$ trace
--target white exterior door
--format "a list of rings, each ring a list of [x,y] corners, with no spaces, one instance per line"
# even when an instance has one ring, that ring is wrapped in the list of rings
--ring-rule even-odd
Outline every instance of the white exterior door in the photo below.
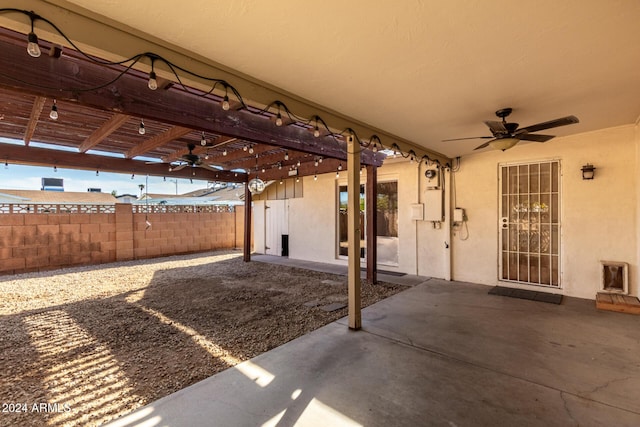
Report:
[[[282,255],[282,235],[288,235],[288,200],[267,200],[265,203],[265,254],[280,256]]]

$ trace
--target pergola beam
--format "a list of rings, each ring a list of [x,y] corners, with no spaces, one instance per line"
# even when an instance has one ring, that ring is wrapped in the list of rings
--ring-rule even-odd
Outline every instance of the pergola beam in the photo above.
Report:
[[[131,116],[116,113],[99,128],[97,129],[88,137],[83,142],[79,147],[79,151],[83,153],[94,147],[122,126]]]
[[[129,159],[143,154],[156,148],[166,144],[191,132],[191,129],[179,126],[175,126],[167,130],[144,141],[128,150],[125,154],[125,157]]]
[[[11,164],[23,164],[48,167],[52,166],[76,169],[142,175],[162,176],[176,178],[195,179],[212,181],[237,182],[247,182],[247,175],[243,173],[236,173],[225,171],[215,171],[198,167],[193,168],[189,167],[176,171],[169,172],[167,164],[159,163],[147,164],[142,161],[72,152],[6,144],[2,144],[1,151],[2,155],[1,159]]]
[[[29,120],[25,132],[24,138],[24,142],[25,146],[28,146],[35,132],[41,113],[43,109],[46,98],[40,96],[36,96],[33,105]]]

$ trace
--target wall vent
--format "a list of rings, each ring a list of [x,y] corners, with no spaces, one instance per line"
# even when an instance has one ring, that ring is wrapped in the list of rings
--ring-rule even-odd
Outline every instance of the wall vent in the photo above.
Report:
[[[628,264],[625,262],[601,261],[601,291],[606,292],[624,294],[628,294]]]

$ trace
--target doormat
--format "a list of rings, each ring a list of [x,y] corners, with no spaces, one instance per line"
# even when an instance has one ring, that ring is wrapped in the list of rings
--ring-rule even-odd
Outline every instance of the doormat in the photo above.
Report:
[[[488,293],[492,295],[497,295],[543,302],[557,304],[561,304],[563,295],[519,289],[505,287],[495,286]]]
[[[406,275],[406,273],[400,272],[389,271],[383,270],[377,270],[378,275],[379,274],[383,274],[388,275],[401,277]],[[366,268],[361,268],[361,271],[366,271]]]

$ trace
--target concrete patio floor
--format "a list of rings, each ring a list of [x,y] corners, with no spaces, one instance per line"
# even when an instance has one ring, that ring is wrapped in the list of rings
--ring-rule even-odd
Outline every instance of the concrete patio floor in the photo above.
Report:
[[[363,310],[363,328],[359,331],[350,331],[344,318],[244,363],[164,398],[112,422],[109,426],[344,426],[410,426],[423,425],[446,426],[640,426],[640,317],[626,314],[596,311],[594,301],[567,298],[559,305],[488,295],[488,286],[413,277],[422,283]]]

